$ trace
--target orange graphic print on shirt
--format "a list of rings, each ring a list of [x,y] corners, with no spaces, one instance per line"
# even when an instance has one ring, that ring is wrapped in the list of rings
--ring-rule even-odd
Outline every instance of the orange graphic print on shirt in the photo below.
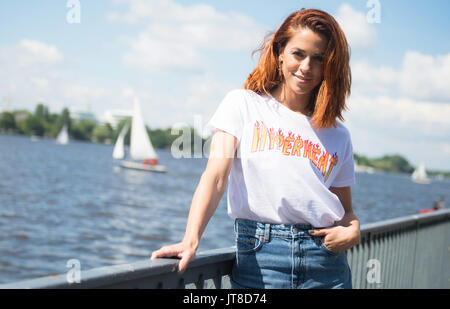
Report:
[[[280,128],[277,132],[272,128],[267,128],[263,122],[256,121],[253,130],[253,136],[251,148],[251,152],[257,152],[275,150],[280,151],[282,155],[289,156],[295,156],[299,158],[307,159],[311,161],[321,173],[324,178],[324,182],[326,182],[334,166],[336,166],[338,162],[338,156],[336,152],[331,156],[326,149],[321,149],[319,143],[314,144],[313,142],[307,139],[302,139],[301,135],[288,132],[287,137]]]

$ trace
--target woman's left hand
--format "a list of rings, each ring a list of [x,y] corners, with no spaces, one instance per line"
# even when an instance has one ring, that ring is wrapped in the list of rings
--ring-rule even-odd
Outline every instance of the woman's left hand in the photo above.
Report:
[[[360,234],[359,230],[351,226],[347,227],[341,226],[336,226],[328,228],[320,229],[314,229],[309,231],[310,234],[314,236],[319,236],[323,237],[322,241],[325,246],[330,250],[337,253],[347,250],[356,245],[360,242]]]

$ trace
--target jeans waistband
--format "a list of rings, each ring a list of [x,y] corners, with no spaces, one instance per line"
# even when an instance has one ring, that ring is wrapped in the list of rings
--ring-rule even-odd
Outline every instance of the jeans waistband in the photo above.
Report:
[[[308,231],[315,228],[309,224],[275,224],[259,222],[246,219],[235,219],[234,227],[236,233],[241,232],[251,233],[257,235],[264,236],[265,241],[269,241],[270,237],[280,237],[303,236],[310,236]]]

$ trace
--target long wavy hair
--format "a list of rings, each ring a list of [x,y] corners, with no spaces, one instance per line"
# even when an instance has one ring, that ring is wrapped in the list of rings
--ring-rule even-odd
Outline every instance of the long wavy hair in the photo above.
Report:
[[[247,78],[244,84],[244,88],[260,94],[268,94],[284,82],[279,65],[279,57],[287,43],[299,28],[307,28],[325,37],[328,41],[324,56],[323,67],[323,80],[312,92],[307,110],[312,116],[311,122],[317,129],[337,127],[337,119],[344,121],[342,112],[347,109],[346,99],[351,93],[350,49],[344,33],[334,18],[326,12],[315,9],[303,9],[289,15],[276,31],[266,36],[261,47],[252,53],[260,52],[260,58],[257,66]]]

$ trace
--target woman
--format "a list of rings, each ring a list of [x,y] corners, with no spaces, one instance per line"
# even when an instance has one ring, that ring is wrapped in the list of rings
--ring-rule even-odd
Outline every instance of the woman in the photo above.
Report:
[[[345,254],[346,250],[359,243],[359,222],[352,210],[351,186],[354,182],[353,152],[349,132],[337,119],[343,120],[342,112],[345,108],[345,99],[350,93],[351,75],[349,65],[349,50],[344,34],[333,17],[323,11],[305,9],[290,14],[270,40],[264,40],[258,65],[246,80],[244,89],[229,92],[208,124],[215,129],[210,148],[210,157],[193,198],[183,242],[153,251],[152,258],[176,256],[181,258],[178,266],[181,273],[194,256],[202,234],[223,195],[228,179],[228,213],[235,221],[236,243],[236,258],[231,277],[232,288],[351,288],[351,277]]]

